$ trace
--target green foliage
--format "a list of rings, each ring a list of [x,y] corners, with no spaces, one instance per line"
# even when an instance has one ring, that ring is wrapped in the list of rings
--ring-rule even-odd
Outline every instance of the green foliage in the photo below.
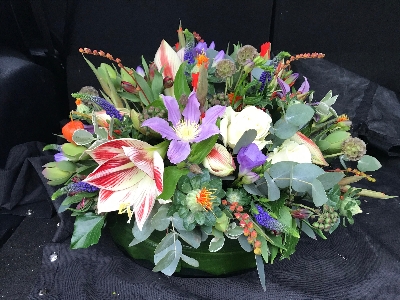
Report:
[[[71,240],[71,249],[87,248],[92,245],[97,244],[101,235],[101,230],[104,225],[105,215],[98,215],[91,212],[87,212],[86,214],[80,215],[76,217],[74,225],[74,231]]]

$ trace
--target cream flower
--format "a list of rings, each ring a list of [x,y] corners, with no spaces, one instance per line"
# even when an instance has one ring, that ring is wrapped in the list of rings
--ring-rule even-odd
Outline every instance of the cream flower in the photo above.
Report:
[[[286,140],[280,147],[274,149],[274,151],[268,155],[267,161],[269,161],[273,164],[283,161],[291,161],[299,163],[312,163],[311,157],[311,153],[307,147],[307,146],[303,144],[299,144],[295,142],[290,140]]]
[[[254,129],[258,132],[254,142],[261,151],[268,142],[265,139],[269,132],[272,121],[271,117],[265,112],[253,106],[248,106],[239,112],[235,112],[231,107],[227,107],[223,118],[220,123],[220,132],[223,138],[224,146],[228,145],[232,148],[234,148],[236,144],[245,132],[250,129]]]

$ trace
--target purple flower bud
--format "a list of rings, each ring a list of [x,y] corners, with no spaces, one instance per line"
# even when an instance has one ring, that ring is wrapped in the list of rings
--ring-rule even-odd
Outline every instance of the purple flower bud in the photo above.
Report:
[[[61,152],[58,153],[54,155],[54,159],[56,162],[63,161],[68,161],[68,158],[64,156],[65,155]]]
[[[136,69],[136,72],[143,77],[145,77],[145,73],[142,67],[140,66],[139,65]]]

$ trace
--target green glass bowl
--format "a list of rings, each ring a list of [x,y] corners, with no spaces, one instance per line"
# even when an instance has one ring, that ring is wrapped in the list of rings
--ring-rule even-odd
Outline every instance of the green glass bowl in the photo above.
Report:
[[[176,276],[205,277],[216,277],[237,275],[255,269],[255,257],[253,252],[245,252],[241,247],[238,241],[226,238],[223,248],[216,252],[210,253],[208,248],[211,238],[205,241],[196,249],[190,246],[181,240],[183,254],[195,259],[199,262],[199,267],[193,267],[181,260],[174,275]],[[130,257],[137,263],[147,268],[151,269],[155,266],[153,262],[154,256],[154,252],[158,244],[165,235],[165,231],[154,231],[148,239],[134,246],[129,246],[133,238],[132,232],[133,222],[127,224],[127,219],[125,215],[109,215],[107,223],[113,239],[116,244]]]

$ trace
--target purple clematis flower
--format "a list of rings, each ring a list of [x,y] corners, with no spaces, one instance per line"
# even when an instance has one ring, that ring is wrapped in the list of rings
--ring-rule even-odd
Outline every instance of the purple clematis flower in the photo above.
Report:
[[[195,91],[190,93],[187,104],[181,114],[179,109],[179,105],[176,99],[170,96],[162,96],[164,104],[168,111],[168,121],[158,117],[154,117],[147,120],[142,123],[142,127],[146,126],[159,133],[164,138],[171,140],[168,150],[167,155],[170,161],[175,164],[179,163],[186,159],[190,153],[190,143],[196,143],[204,140],[214,135],[219,133],[219,128],[215,125],[216,120],[224,114],[226,107],[218,105],[212,107],[205,112],[205,117],[200,121],[201,112],[200,111],[200,105],[197,99]]]
[[[279,78],[277,78],[277,81],[280,87],[282,92],[277,92],[278,96],[282,99],[282,98],[286,97],[287,94],[290,93],[290,87],[286,82]]]
[[[309,90],[310,86],[306,77],[304,77],[304,81],[300,87],[298,91],[298,93],[303,94],[309,92]]]
[[[222,51],[219,51],[217,55],[215,56],[213,60],[212,67],[215,67],[220,60],[224,59],[225,55],[225,54],[224,50],[220,50]]]
[[[209,49],[214,49],[215,47],[215,43],[213,42],[215,41],[211,42],[210,47],[209,45],[208,47],[206,42],[198,42],[194,49],[194,50],[196,54],[201,54],[203,51],[206,52],[208,48]]]
[[[54,160],[57,162],[64,161],[68,161],[69,159],[61,152],[57,153],[54,156]]]
[[[252,143],[247,146],[240,149],[238,153],[237,158],[239,165],[239,172],[238,177],[243,179],[240,181],[245,184],[251,183],[255,181],[259,178],[259,175],[251,171],[254,168],[260,166],[264,164],[267,158],[259,149],[255,143]]]

